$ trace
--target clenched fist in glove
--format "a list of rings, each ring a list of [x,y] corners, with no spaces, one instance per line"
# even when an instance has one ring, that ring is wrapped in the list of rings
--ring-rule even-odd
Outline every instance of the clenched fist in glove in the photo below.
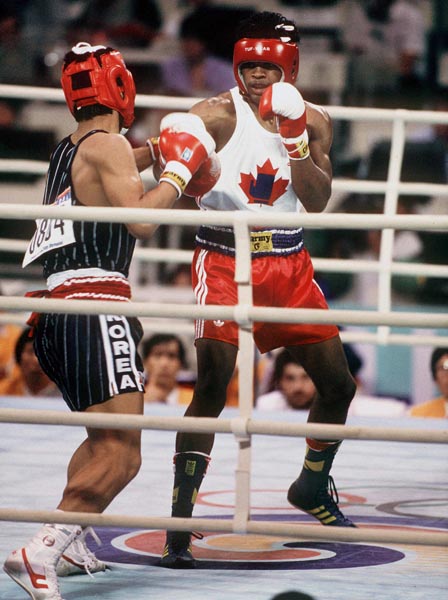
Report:
[[[211,190],[219,179],[221,172],[221,166],[219,158],[215,151],[203,162],[186,187],[184,193],[187,196],[199,198]]]
[[[259,105],[259,113],[262,119],[268,119],[273,117],[277,117],[280,136],[290,158],[296,160],[303,160],[309,156],[308,135],[306,128],[306,109],[304,101],[300,93],[294,85],[284,82],[277,82],[266,89],[262,94]]]
[[[194,176],[200,169],[203,175],[202,165],[207,170],[205,164],[215,152],[215,142],[206,130],[204,123],[199,116],[189,113],[172,113],[163,118],[161,124],[161,132],[159,140],[160,163],[163,170],[159,180],[172,184],[176,189],[179,197],[184,193],[188,192],[188,185]],[[201,191],[201,195],[210,189],[216,183],[216,179],[207,183],[208,189]],[[189,195],[194,195],[191,191]]]

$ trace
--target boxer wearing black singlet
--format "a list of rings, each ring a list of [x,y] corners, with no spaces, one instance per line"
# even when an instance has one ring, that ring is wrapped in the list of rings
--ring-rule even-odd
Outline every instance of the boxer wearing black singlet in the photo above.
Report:
[[[43,202],[61,210],[60,218],[40,218],[24,259],[24,266],[36,261],[42,263],[48,290],[30,294],[63,300],[68,309],[73,299],[128,302],[132,294],[127,277],[136,239],[149,238],[158,226],[147,222],[123,224],[68,220],[64,214],[64,207],[143,208],[171,208],[213,153],[215,145],[199,117],[190,116],[174,126],[161,127],[159,145],[166,162],[158,185],[145,193],[139,171],[154,163],[153,148],[143,147],[134,151],[119,130],[131,125],[134,118],[135,85],[119,52],[109,48],[79,43],[65,57],[61,81],[68,106],[78,124],[76,130],[58,145],[51,158]],[[133,317],[71,314],[47,313],[32,316],[36,352],[42,367],[58,385],[70,409],[110,417],[118,414],[139,415],[143,413],[142,365],[136,348],[143,334],[139,320]],[[66,512],[101,513],[138,472],[141,464],[141,431],[120,429],[118,421],[107,428],[87,427],[87,437],[72,456],[67,471],[67,483],[57,510],[60,517]],[[57,576],[102,570],[106,567],[86,546],[84,533],[80,525],[56,523],[44,525],[25,546],[12,552],[4,563],[4,571],[35,600],[61,600]]]

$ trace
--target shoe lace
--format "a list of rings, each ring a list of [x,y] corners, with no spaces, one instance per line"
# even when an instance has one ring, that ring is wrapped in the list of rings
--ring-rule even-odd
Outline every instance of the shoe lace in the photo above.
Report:
[[[318,496],[322,501],[325,505],[328,511],[334,516],[345,523],[351,524],[351,521],[345,517],[345,516],[341,511],[338,506],[339,502],[339,497],[337,489],[333,477],[329,474],[328,479],[327,486],[325,486],[319,491]]]
[[[339,498],[336,486],[333,478],[330,474],[328,477],[328,483],[327,487],[328,493],[333,502],[337,505],[339,504]]]
[[[72,543],[72,551],[77,554],[77,559],[91,578],[94,579],[94,576],[90,570],[94,569],[97,563],[97,558],[89,549],[86,544],[86,538],[88,534],[93,538],[98,547],[102,545],[102,541],[91,526],[85,528],[77,539]]]

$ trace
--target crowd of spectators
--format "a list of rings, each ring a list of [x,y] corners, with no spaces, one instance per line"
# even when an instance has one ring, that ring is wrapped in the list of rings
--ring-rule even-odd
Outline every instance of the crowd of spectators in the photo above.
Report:
[[[144,369],[145,391],[145,404],[187,405],[191,400],[196,379],[195,370],[188,365],[185,344],[178,335],[171,333],[159,333],[148,336],[142,341],[141,348]],[[284,348],[263,357],[258,356],[254,377],[254,403],[256,409],[263,412],[304,411],[308,410],[316,393],[315,385],[300,364]],[[362,380],[359,375],[363,360],[349,343],[344,346],[351,372],[358,381],[359,388],[350,408],[350,416],[377,417],[395,417],[407,414],[415,417],[446,418],[448,414],[448,347],[434,348],[431,354],[429,365],[435,388],[435,395],[428,400],[422,399],[410,408],[403,399],[390,397],[374,397],[364,393]],[[13,325],[0,325],[0,396],[35,397],[61,397],[58,388],[43,371],[34,352],[32,329]],[[226,404],[229,408],[238,406],[238,369],[229,385]]]
[[[172,48],[182,56],[185,39],[194,39],[203,44],[205,53],[231,63],[233,42],[233,30],[238,21],[254,10],[274,9],[297,21],[302,32],[304,49],[313,47],[313,40],[326,38],[328,49],[346,54],[349,59],[346,86],[347,98],[354,97],[358,105],[364,94],[370,102],[376,92],[396,93],[402,90],[416,92],[425,78],[426,41],[431,25],[427,0],[351,0],[301,1],[277,0],[266,5],[256,0],[238,3],[232,3],[209,0],[181,0],[163,3],[158,0],[19,0],[15,2],[0,0],[0,77],[3,83],[57,83],[51,67],[58,63],[69,46],[81,39],[86,39],[93,44],[98,43],[114,45],[123,50],[138,49],[149,51],[163,40],[168,40]]]

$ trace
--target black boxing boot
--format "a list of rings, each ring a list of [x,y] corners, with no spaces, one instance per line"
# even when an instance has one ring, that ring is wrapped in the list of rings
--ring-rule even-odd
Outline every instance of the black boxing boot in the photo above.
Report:
[[[301,474],[290,486],[287,497],[289,504],[309,514],[326,526],[356,527],[352,521],[343,515],[338,506],[339,499],[334,481],[329,474],[335,455],[339,448],[341,442],[321,442],[317,440],[307,439],[307,449],[304,464]]]
[[[209,456],[201,453],[193,452],[183,452],[174,455],[175,474],[172,504],[172,517],[191,518],[198,492],[210,460]],[[183,569],[195,568],[196,564],[191,548],[191,532],[177,531],[167,531],[166,542],[159,565],[166,568]],[[197,538],[200,534],[193,533]]]

